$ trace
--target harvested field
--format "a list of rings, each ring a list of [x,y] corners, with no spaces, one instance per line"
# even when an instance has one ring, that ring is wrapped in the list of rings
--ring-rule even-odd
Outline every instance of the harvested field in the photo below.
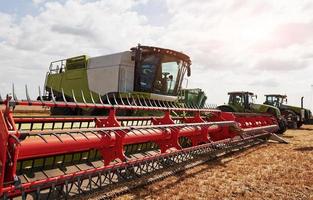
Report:
[[[283,137],[291,143],[287,144],[268,143],[228,157],[199,166],[156,183],[133,191],[123,196],[116,198],[120,200],[137,199],[309,199],[313,199],[313,126],[306,125],[300,130],[288,130]],[[89,198],[91,199],[98,199],[99,195]]]

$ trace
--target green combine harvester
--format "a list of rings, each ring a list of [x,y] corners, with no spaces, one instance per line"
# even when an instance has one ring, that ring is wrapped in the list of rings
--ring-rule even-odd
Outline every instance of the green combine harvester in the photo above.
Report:
[[[234,92],[228,92],[229,98],[228,104],[219,106],[217,108],[225,112],[229,112],[250,113],[261,113],[270,114],[276,117],[277,120],[279,124],[280,129],[278,133],[282,134],[286,131],[287,127],[287,122],[285,118],[282,115],[280,111],[277,107],[271,105],[263,104],[258,104],[254,103],[254,99],[256,99],[258,95],[254,95],[252,92],[244,91],[238,91]]]
[[[311,111],[308,109],[303,108],[303,96],[301,99],[301,107],[291,106],[283,103],[287,103],[287,97],[286,95],[276,94],[268,94],[264,96],[266,97],[266,99],[264,103],[265,104],[277,107],[281,112],[283,116],[284,116],[288,123],[288,127],[293,128],[300,128],[303,124],[308,123],[311,117]]]
[[[46,77],[45,86],[45,100],[50,100],[63,101],[64,98],[69,102],[79,101],[80,102],[101,102],[115,104],[120,103],[128,98],[133,99],[145,99],[154,100],[158,102],[167,102],[184,103],[198,107],[203,107],[205,103],[206,97],[203,91],[199,89],[181,89],[185,74],[190,77],[191,73],[190,67],[191,63],[189,56],[179,52],[162,48],[138,45],[130,50],[118,53],[96,57],[89,57],[85,55],[52,62]],[[97,115],[102,114],[103,110],[94,109],[68,108],[56,108],[51,109],[51,115],[87,115],[85,114]]]

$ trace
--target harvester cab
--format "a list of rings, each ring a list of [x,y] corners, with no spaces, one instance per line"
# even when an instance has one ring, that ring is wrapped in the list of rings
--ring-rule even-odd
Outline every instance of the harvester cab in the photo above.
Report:
[[[138,99],[146,98],[152,100],[156,100],[164,102],[176,102],[186,73],[189,77],[191,73],[190,67],[191,63],[189,56],[179,52],[162,48],[138,45],[137,47],[131,48],[131,50],[104,56],[94,57],[80,56],[63,60],[52,62],[45,81],[46,99],[50,100],[53,99],[60,100],[65,99],[70,102],[77,101],[85,101],[89,102],[94,100],[95,102],[108,101],[114,105],[130,97],[134,97]],[[51,110],[52,114],[80,114],[87,109],[82,110],[63,108],[55,108]],[[92,110],[91,113],[97,113],[97,110]]]
[[[277,119],[279,123],[280,129],[277,133],[282,133],[286,131],[287,122],[286,122],[285,118],[282,117],[280,110],[276,107],[271,105],[263,104],[256,104],[255,101],[256,97],[257,99],[257,95],[255,95],[251,92],[245,91],[237,91],[233,92],[228,92],[229,98],[228,104],[219,106],[217,108],[225,112],[231,112],[252,113],[261,113],[273,115]]]
[[[265,95],[266,99],[264,103],[265,104],[274,106],[278,108],[281,112],[284,117],[287,121],[288,123],[288,127],[293,128],[299,128],[305,123],[309,121],[311,117],[311,111],[308,109],[303,108],[303,97],[301,100],[301,107],[286,105],[287,103],[287,97],[286,95],[276,94],[269,94]]]

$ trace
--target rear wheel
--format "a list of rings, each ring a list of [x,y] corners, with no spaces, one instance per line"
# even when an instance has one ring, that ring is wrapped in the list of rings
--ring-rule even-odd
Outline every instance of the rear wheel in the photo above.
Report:
[[[291,110],[284,110],[283,112],[282,110],[282,114],[287,121],[288,128],[297,129],[299,127],[297,121],[298,118],[296,113]]]
[[[297,123],[297,128],[300,128],[303,124],[304,123],[300,121],[298,122]]]

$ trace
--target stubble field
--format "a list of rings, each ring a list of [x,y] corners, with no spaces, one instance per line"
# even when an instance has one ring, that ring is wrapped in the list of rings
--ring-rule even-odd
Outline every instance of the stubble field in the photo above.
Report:
[[[138,199],[285,199],[313,199],[313,126],[306,125],[300,130],[288,130],[283,137],[291,143],[287,144],[279,144],[271,142],[250,149],[235,155],[201,165],[151,185],[133,191],[123,196],[118,197],[119,200]]]

